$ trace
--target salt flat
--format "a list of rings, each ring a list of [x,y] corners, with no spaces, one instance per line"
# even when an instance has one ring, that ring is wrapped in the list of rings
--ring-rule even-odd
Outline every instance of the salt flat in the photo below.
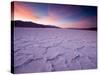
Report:
[[[97,66],[97,36],[96,31],[82,30],[63,29],[51,28],[20,28],[16,27],[15,29],[14,27],[14,69],[15,73],[20,73],[37,72],[43,72],[58,71],[75,70],[91,69],[95,69]]]

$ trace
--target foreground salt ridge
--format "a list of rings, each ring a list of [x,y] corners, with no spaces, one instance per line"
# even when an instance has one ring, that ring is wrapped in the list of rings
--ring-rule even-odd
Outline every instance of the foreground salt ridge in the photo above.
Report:
[[[53,29],[47,28],[46,29],[40,28],[15,28],[14,35],[14,61],[15,61],[14,65],[15,69],[15,73],[21,73],[34,72],[38,72],[55,71],[60,71],[71,70],[88,69],[93,69],[97,67],[97,58],[96,39],[96,31],[80,30],[75,30],[61,29],[51,28]]]

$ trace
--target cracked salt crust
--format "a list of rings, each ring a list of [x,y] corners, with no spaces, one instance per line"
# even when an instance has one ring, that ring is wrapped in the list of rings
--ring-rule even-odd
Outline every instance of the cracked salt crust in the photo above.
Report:
[[[97,61],[96,36],[96,31],[74,30],[61,29],[51,28],[44,28],[46,29],[40,28],[15,28],[14,31],[14,67],[15,73],[21,73],[38,72],[42,72],[59,71],[74,70],[89,69],[93,69],[97,67]]]

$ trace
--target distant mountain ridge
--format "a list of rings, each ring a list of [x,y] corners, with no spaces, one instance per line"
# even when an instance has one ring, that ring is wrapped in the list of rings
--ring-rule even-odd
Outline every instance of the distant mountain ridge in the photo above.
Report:
[[[49,25],[44,25],[31,22],[27,22],[18,20],[16,21],[11,21],[11,24],[15,26],[13,27],[27,27],[40,28],[60,28],[55,26]]]
[[[97,27],[92,27],[90,28],[67,28],[69,29],[80,30],[88,30],[97,31]]]
[[[38,28],[61,28],[56,26],[51,25],[47,25],[39,24],[31,22],[23,21],[18,20],[14,21],[11,21],[12,26],[17,27],[25,27]],[[88,30],[97,31],[97,27],[92,27],[94,28],[65,28],[63,29],[67,29],[80,30]]]

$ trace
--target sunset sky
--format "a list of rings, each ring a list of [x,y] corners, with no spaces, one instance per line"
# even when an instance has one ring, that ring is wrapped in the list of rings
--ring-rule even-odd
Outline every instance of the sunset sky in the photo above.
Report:
[[[96,27],[97,25],[97,7],[93,6],[82,6],[70,5],[54,4],[39,3],[25,2],[14,2],[14,6],[12,5],[12,12],[11,10],[13,17],[12,15],[12,20],[30,21],[32,22],[41,24],[46,25],[52,25],[57,26],[63,28],[87,28]],[[13,8],[14,7],[14,10]]]

